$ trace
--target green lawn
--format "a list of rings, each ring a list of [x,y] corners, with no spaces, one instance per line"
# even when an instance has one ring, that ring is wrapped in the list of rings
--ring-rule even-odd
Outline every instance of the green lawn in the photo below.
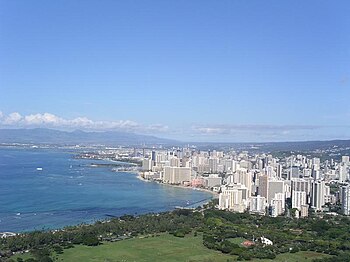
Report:
[[[208,249],[203,246],[201,237],[192,237],[179,238],[168,234],[164,234],[159,236],[140,239],[138,238],[121,241],[113,243],[105,243],[97,247],[77,246],[71,249],[65,250],[63,254],[58,256],[58,261],[70,261],[74,262],[79,261],[100,261],[108,262],[113,261],[122,261],[126,262],[133,261],[219,261],[226,261],[234,256],[225,255],[216,251]]]
[[[265,259],[261,260],[255,260],[253,261],[265,262],[269,261],[269,262],[273,261],[290,262],[304,262],[302,261],[308,262],[313,260],[313,259],[326,257],[330,257],[330,256],[326,254],[322,254],[310,251],[301,251],[297,253],[286,253],[278,255],[275,260],[269,260]]]
[[[64,250],[64,253],[60,255],[54,255],[54,261],[81,262],[109,262],[120,261],[124,262],[139,261],[149,261],[153,262],[162,261],[215,261],[222,262],[233,261],[237,258],[236,256],[226,255],[216,251],[208,249],[202,245],[202,236],[187,236],[184,238],[180,238],[167,234],[163,234],[155,237],[129,239],[112,243],[108,242],[96,247],[91,247],[80,245],[70,249]],[[293,262],[308,262],[315,258],[320,258],[327,255],[312,252],[300,252],[296,253],[290,253],[278,255],[274,261]],[[257,262],[264,262],[272,260],[250,260]],[[19,256],[27,259],[29,254]]]
[[[232,238],[228,239],[229,241],[235,244],[237,244],[243,246],[242,244],[245,240],[246,242],[246,239],[238,237],[236,238]]]

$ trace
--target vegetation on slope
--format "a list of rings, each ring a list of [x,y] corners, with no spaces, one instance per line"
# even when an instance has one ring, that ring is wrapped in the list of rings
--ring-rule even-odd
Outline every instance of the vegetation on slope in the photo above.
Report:
[[[275,218],[253,215],[246,213],[241,214],[211,209],[205,210],[179,210],[157,214],[149,214],[136,217],[130,216],[124,216],[103,222],[98,222],[93,225],[83,225],[75,227],[68,227],[60,231],[33,232],[0,240],[0,252],[4,261],[13,259],[13,252],[20,253],[29,250],[31,254],[31,261],[51,261],[52,255],[71,252],[67,249],[77,246],[91,246],[110,245],[105,243],[119,242],[126,239],[168,233],[180,239],[190,235],[196,239],[200,238],[204,247],[215,252],[220,252],[239,260],[250,260],[255,258],[264,259],[273,259],[283,254],[294,254],[301,251],[322,253],[330,255],[319,259],[327,262],[330,256],[332,261],[350,261],[350,225],[348,217],[338,216],[325,216],[321,218],[316,217],[301,219],[294,219],[282,217]],[[265,245],[259,240],[263,236],[271,240],[274,245]],[[252,245],[244,246],[234,240],[243,239],[251,241]]]

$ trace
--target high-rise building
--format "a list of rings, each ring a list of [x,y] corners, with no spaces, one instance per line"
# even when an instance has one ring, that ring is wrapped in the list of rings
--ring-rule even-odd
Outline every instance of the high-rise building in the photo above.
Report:
[[[175,167],[165,166],[164,169],[163,181],[164,183],[175,184],[181,184],[184,182],[190,182],[191,180],[191,168],[185,167]]]
[[[320,158],[316,158],[316,157],[312,159],[312,164],[318,166],[319,168],[320,164]]]
[[[350,160],[349,156],[342,156],[342,163],[349,164],[350,164],[349,161],[350,161],[349,158]]]
[[[346,185],[341,188],[341,199],[342,211],[344,215],[350,215],[350,185]]]
[[[204,179],[206,183],[206,186],[210,188],[214,187],[215,186],[221,186],[222,182],[222,178],[217,174],[210,174],[209,176]]]
[[[319,180],[321,178],[320,175],[320,170],[316,169],[312,169],[312,176],[314,180]]]
[[[339,166],[339,182],[343,183],[347,181],[348,179],[348,168],[347,164],[343,163]]]
[[[292,191],[292,208],[297,208],[299,211],[301,208],[301,206],[306,204],[306,192],[302,191],[294,191],[296,190]]]
[[[266,166],[265,169],[265,174],[270,178],[275,176],[276,175],[273,167],[271,166]]]
[[[276,217],[279,215],[283,214],[283,213],[285,209],[285,197],[284,193],[276,193],[274,198],[272,199],[270,204],[271,210],[271,216]]]
[[[281,179],[282,178],[283,170],[282,165],[281,164],[277,164],[276,171],[276,176]]]
[[[250,212],[265,214],[266,204],[266,198],[259,195],[255,196],[250,198],[250,204],[249,208]]]
[[[226,159],[224,162],[224,170],[225,172],[229,171],[233,171],[234,161],[230,159]]]
[[[175,167],[180,167],[181,165],[180,159],[174,156],[175,157],[172,157],[168,160],[170,160],[170,166]]]
[[[145,158],[144,160],[143,158],[142,165],[142,169],[145,171],[150,171],[152,168],[152,160],[147,158]]]
[[[268,194],[268,176],[266,175],[263,175],[259,176],[259,181],[258,194],[261,196],[266,198],[267,200]]]
[[[312,175],[312,169],[306,168],[303,170],[303,177],[311,177]]]
[[[244,186],[240,184],[232,184],[228,185],[222,186],[220,195],[219,196],[219,208],[222,209],[227,209],[235,212],[239,212],[242,213],[248,206],[248,201],[247,188]]]
[[[306,192],[307,196],[309,194],[311,189],[310,188],[310,184],[308,180],[306,179],[296,178],[291,180],[291,190],[294,191],[302,191]]]
[[[282,200],[273,199],[270,206],[271,208],[271,215],[272,217],[276,217],[284,213],[283,212],[282,206],[283,208]]]
[[[312,184],[311,204],[311,207],[318,211],[322,210],[323,205],[324,207],[325,201],[325,192],[326,194],[325,182],[323,181],[317,180],[319,181],[313,181]]]
[[[290,180],[294,178],[299,178],[300,174],[299,176],[299,168],[297,167],[291,167],[289,171],[289,180]]]
[[[282,180],[269,180],[268,182],[268,186],[267,203],[270,204],[271,204],[272,199],[274,199],[276,194],[280,193],[284,195],[284,181]],[[284,206],[284,199],[283,197],[283,208]]]
[[[216,158],[209,158],[209,164],[210,172],[216,173],[218,170],[218,159]]]
[[[247,171],[248,170],[244,168],[240,168],[236,170],[236,171],[233,175],[233,182],[235,183],[244,185],[248,190],[248,194],[250,197],[251,193],[252,187],[252,182],[253,178],[252,177],[252,173]]]
[[[152,151],[151,154],[151,159],[152,161],[156,161],[156,151]]]

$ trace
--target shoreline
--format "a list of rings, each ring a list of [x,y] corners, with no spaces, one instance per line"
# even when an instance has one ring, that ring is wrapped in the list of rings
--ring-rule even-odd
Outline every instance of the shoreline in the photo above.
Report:
[[[213,199],[217,199],[219,196],[219,194],[218,193],[208,189],[202,188],[193,187],[189,186],[179,185],[163,183],[160,183],[154,180],[152,180],[144,179],[141,174],[143,173],[141,172],[133,172],[137,174],[137,178],[142,181],[145,182],[151,182],[156,183],[160,185],[168,186],[177,188],[188,189],[200,191],[209,193],[213,195]]]
[[[213,191],[208,189],[181,185],[170,184],[164,183],[160,183],[156,181],[152,180],[144,179],[141,174],[143,173],[141,171],[137,171],[129,170],[127,171],[117,171],[119,172],[132,173],[136,174],[136,177],[140,180],[144,182],[151,182],[156,183],[160,185],[169,186],[177,188],[187,189],[196,190],[209,193],[213,195],[213,199],[217,199],[219,197],[219,193]],[[119,162],[129,164],[133,166],[138,166],[137,164],[128,162],[124,162],[107,158],[106,158],[105,158],[99,160],[103,160],[113,162]]]

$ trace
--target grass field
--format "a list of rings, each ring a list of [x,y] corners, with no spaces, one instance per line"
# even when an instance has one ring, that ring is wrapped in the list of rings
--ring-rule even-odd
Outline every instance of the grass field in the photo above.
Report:
[[[268,262],[274,261],[289,262],[304,262],[302,261],[308,262],[313,260],[314,259],[318,258],[329,257],[329,255],[323,254],[318,253],[309,251],[301,251],[297,253],[287,253],[278,255],[275,260],[262,259],[257,260],[253,260],[251,261]]]
[[[71,249],[65,250],[63,254],[58,256],[58,261],[103,261],[107,262],[122,261],[126,262],[133,261],[220,261],[227,261],[228,258],[232,258],[232,256],[227,255],[208,249],[203,246],[201,237],[191,237],[179,238],[168,234],[164,234],[159,236],[140,239],[136,238],[112,243],[105,243],[97,247],[77,246]]]
[[[91,247],[79,245],[73,248],[65,250],[63,254],[59,255],[54,255],[54,261],[80,262],[117,262],[115,261],[126,262],[138,261],[142,262],[149,261],[153,262],[160,261],[215,261],[222,262],[233,261],[237,258],[236,256],[226,255],[216,251],[208,249],[203,246],[201,236],[196,237],[192,236],[187,236],[184,238],[180,238],[167,234],[163,234],[159,236],[144,238],[136,238],[112,243],[108,242],[96,247]],[[311,261],[315,258],[320,258],[326,255],[311,252],[300,252],[292,254],[290,253],[278,255],[274,261],[296,262]],[[272,260],[251,260],[263,262]],[[20,256],[23,258],[28,258],[28,256]]]
[[[228,240],[233,243],[236,244],[243,246],[242,244],[245,240],[246,242],[246,239],[238,237],[237,238],[233,238],[229,239]]]

